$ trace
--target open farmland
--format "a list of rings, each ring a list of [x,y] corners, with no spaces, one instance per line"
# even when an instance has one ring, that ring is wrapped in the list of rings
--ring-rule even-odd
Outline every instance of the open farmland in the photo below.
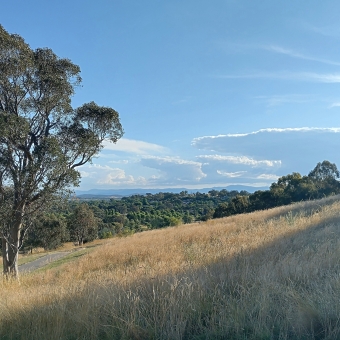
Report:
[[[0,339],[208,339],[340,339],[340,227],[340,207],[339,196],[319,201],[306,202],[288,206],[199,223],[140,233],[124,238],[116,238],[71,262],[43,271],[21,276],[21,283],[1,283],[0,314]]]

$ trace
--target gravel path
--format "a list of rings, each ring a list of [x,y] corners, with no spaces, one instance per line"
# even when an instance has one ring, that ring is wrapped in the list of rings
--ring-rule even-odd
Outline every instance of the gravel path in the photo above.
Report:
[[[71,251],[65,251],[63,252],[59,252],[51,254],[46,255],[35,260],[24,264],[19,266],[19,272],[22,273],[27,273],[33,271],[42,267],[67,255],[71,253]]]

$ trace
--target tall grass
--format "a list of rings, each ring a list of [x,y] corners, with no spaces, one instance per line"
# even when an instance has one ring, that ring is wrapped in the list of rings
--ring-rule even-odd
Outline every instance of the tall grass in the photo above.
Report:
[[[339,196],[323,200],[301,203],[289,206],[200,223],[140,233],[126,238],[116,238],[77,260],[46,271],[23,276],[20,284],[13,282],[1,282],[0,313],[0,339],[226,339],[340,339],[340,209]]]

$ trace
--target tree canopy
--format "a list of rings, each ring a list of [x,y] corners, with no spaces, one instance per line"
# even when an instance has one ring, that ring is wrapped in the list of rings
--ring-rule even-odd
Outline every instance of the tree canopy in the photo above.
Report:
[[[77,242],[78,245],[83,245],[84,241],[91,241],[97,238],[97,231],[98,221],[95,217],[93,212],[85,202],[76,206],[72,214],[69,216],[68,221],[70,233],[71,240]]]

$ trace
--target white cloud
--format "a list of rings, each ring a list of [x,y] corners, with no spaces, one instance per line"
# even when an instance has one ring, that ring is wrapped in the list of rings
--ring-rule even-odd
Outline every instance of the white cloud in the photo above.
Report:
[[[107,165],[94,164],[90,164],[86,166],[85,167],[89,169],[94,169],[94,171],[99,170],[115,170],[115,168],[113,168]]]
[[[217,173],[225,177],[232,178],[236,178],[241,177],[245,180],[249,180],[247,181],[254,179],[258,180],[258,179],[266,181],[271,181],[269,182],[276,181],[280,177],[274,174],[263,174],[257,175],[246,171],[230,172],[226,172],[218,170],[217,169]]]
[[[246,171],[230,172],[226,172],[218,170],[217,171],[218,174],[229,178],[233,178],[240,177],[247,173]]]
[[[104,150],[121,151],[129,153],[142,154],[159,153],[163,153],[168,151],[165,147],[155,144],[142,141],[123,138],[119,140],[118,140],[116,144],[112,143],[108,141],[104,141]]]
[[[111,164],[128,164],[129,162],[129,160],[128,160],[122,159],[124,160],[112,160],[107,163]]]
[[[202,161],[213,161],[224,162],[234,164],[240,164],[249,166],[254,167],[277,167],[281,166],[281,160],[256,160],[252,158],[244,156],[232,156],[212,155],[200,155],[202,156],[197,156],[198,159]]]
[[[97,181],[98,184],[110,184],[117,183],[117,180],[125,180],[128,178],[129,181],[133,179],[132,175],[127,177],[124,170],[117,168],[114,169],[111,169],[109,170],[103,175]]]
[[[111,186],[142,186],[146,183],[146,179],[141,176],[135,177],[131,175],[126,174],[125,170],[118,168],[114,168],[107,165],[93,164],[82,167],[81,173],[82,179],[82,186],[87,186],[91,185],[96,187]],[[84,171],[84,169],[88,171]]]
[[[257,175],[256,179],[260,179],[273,181],[277,181],[279,177],[279,176],[272,174],[262,174],[258,176]]]
[[[80,171],[80,173],[82,178],[91,177],[91,173],[89,172],[84,171]]]
[[[278,170],[281,166],[281,160],[276,160],[256,159],[251,157],[240,155],[241,156],[227,155],[218,155],[205,155],[197,156],[197,159],[202,162],[202,170],[207,176],[204,180],[212,182],[221,180],[221,176],[232,181],[236,179],[238,183],[244,181],[248,182],[256,179],[265,172],[269,176],[273,176],[273,172]],[[267,182],[271,179],[263,177],[259,178]]]
[[[193,146],[201,150],[207,150],[227,154],[225,157],[235,157],[235,159],[276,160],[272,169],[276,171],[279,167],[281,175],[296,171],[306,174],[319,162],[325,159],[336,163],[340,158],[340,152],[338,152],[340,144],[340,128],[336,127],[328,128],[313,128],[305,127],[303,128],[269,128],[247,133],[231,134],[212,136],[208,136],[196,138],[191,142]],[[239,165],[223,170],[229,172],[233,172],[247,170]],[[222,157],[210,156],[210,160],[223,159]],[[206,167],[203,167],[204,172],[207,173]],[[262,175],[259,172],[257,176]],[[269,166],[266,170],[270,170]]]
[[[336,102],[334,103],[332,103],[331,106],[330,104],[328,108],[340,107],[340,102]]]
[[[144,177],[140,176],[136,178],[135,178],[131,175],[126,175],[125,171],[121,169],[116,169],[114,170],[102,175],[100,179],[96,180],[99,185],[125,185],[132,186],[132,185],[136,186],[145,185],[147,181]]]
[[[161,179],[165,181],[170,184],[170,183],[174,184],[179,181],[199,181],[207,175],[201,171],[202,164],[198,162],[190,161],[172,157],[146,157],[141,159],[141,164],[147,167],[153,168],[159,170],[162,174]]]
[[[208,136],[198,137],[193,139],[192,144],[194,146],[198,146],[197,144],[202,141],[206,139],[216,139],[228,137],[243,137],[265,133],[278,132],[276,133],[305,132],[336,133],[340,133],[340,128],[338,127],[327,128],[305,127],[301,127],[303,128],[267,128],[248,133],[228,134],[224,135]]]

